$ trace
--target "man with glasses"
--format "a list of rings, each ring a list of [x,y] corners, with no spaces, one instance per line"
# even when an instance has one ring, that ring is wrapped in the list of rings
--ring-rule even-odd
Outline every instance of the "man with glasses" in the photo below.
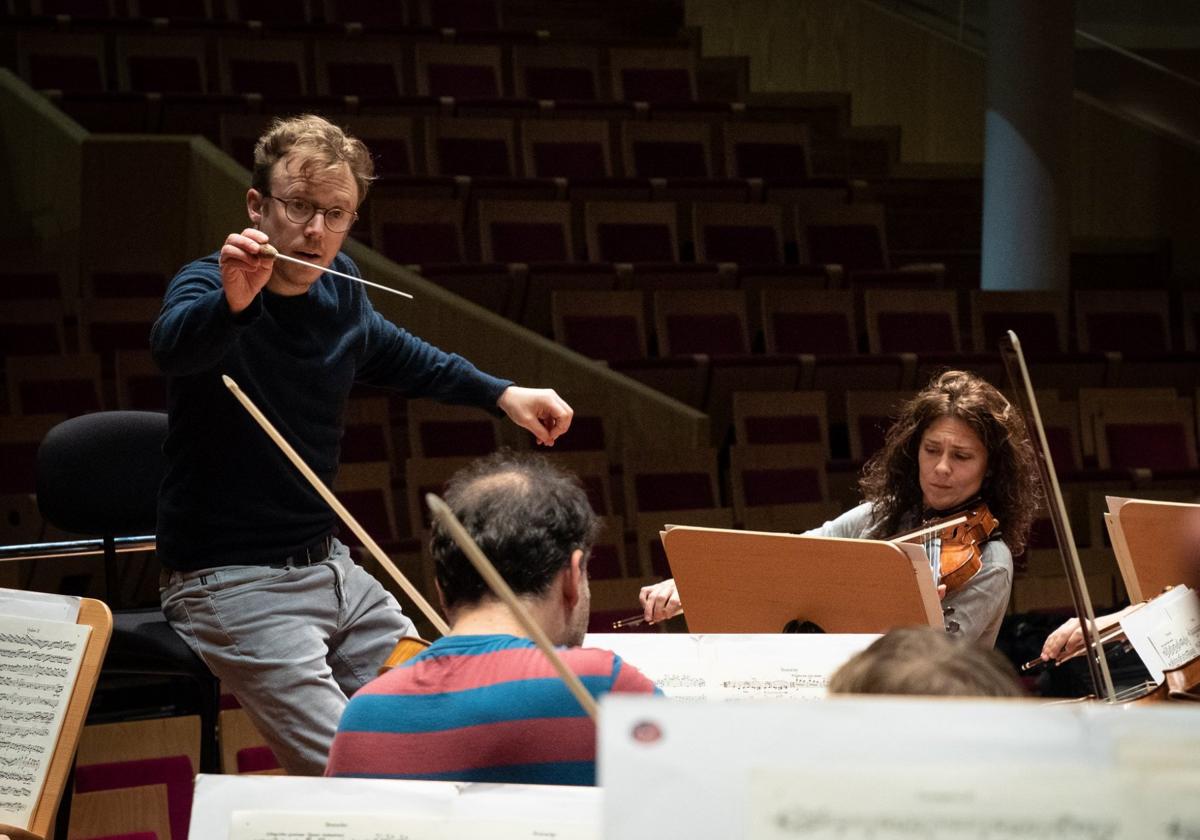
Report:
[[[351,561],[347,548],[334,538],[335,516],[221,384],[226,373],[239,383],[326,484],[332,484],[338,461],[345,405],[354,382],[394,388],[408,395],[502,412],[548,446],[570,426],[572,410],[553,390],[522,388],[483,373],[462,357],[443,352],[392,324],[374,311],[362,285],[325,273],[326,268],[358,276],[357,266],[340,250],[374,174],[366,146],[322,118],[308,115],[276,122],[258,141],[246,209],[253,226],[229,235],[219,252],[184,266],[171,283],[151,336],[152,351],[168,379],[169,430],[165,448],[168,464],[159,499],[158,535],[163,610],[174,627],[241,703],[289,774],[320,774],[346,698],[371,678],[411,623],[382,585]],[[260,253],[267,242],[283,255],[311,264],[312,269]]]

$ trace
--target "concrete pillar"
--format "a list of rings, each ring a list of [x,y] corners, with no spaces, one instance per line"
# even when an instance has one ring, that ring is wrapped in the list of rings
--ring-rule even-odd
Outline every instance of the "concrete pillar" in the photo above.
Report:
[[[994,0],[988,4],[987,108],[985,122],[984,194],[981,288],[992,290],[1017,289],[1067,289],[1070,245],[1070,151],[1073,96],[1073,53],[1074,3],[1069,0]]]

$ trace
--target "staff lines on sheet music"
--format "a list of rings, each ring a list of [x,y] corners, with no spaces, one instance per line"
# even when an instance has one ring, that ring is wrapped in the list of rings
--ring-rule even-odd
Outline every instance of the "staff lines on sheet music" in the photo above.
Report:
[[[813,809],[798,807],[776,813],[769,823],[781,833],[791,836],[836,836],[840,838],[866,838],[870,840],[886,840],[890,838],[919,838],[955,840],[964,836],[993,840],[1113,840],[1118,836],[1119,824],[1111,820],[1081,818],[1068,813],[1040,818],[1032,816],[1001,817],[997,816],[974,817],[937,814],[926,816],[890,814],[860,815],[833,812],[828,809]]]
[[[62,693],[63,687],[61,684],[48,684],[29,681],[0,676],[0,686],[10,687],[16,689],[26,688],[32,690],[47,691],[57,696]]]
[[[16,644],[23,644],[43,650],[59,650],[74,651],[78,646],[76,642],[69,640],[46,640],[27,633],[14,633],[0,632],[0,642]]]
[[[49,653],[18,650],[10,648],[0,648],[0,657],[10,657],[24,659],[31,659],[36,661],[56,664],[69,665],[74,659],[69,656],[63,656]]]
[[[47,706],[53,709],[57,707],[56,700],[42,696],[24,695],[19,693],[7,694],[0,693],[0,703],[12,705],[28,706],[29,705],[40,705]]]
[[[12,782],[18,782],[31,785],[36,781],[35,775],[30,772],[19,772],[7,770],[0,770],[0,780]]]
[[[0,765],[12,767],[24,767],[37,768],[40,764],[39,759],[31,757],[17,757],[10,759],[4,757],[0,757]]]
[[[58,679],[64,679],[67,675],[67,669],[63,668],[55,668],[39,665],[6,665],[9,671],[25,676],[38,677],[44,677]]]
[[[53,712],[29,711],[0,708],[0,720],[7,720],[11,721],[51,723],[54,717]]]
[[[26,744],[4,740],[0,740],[0,750],[11,750],[15,752],[35,753],[40,754],[44,753],[45,749],[42,745],[32,744]]]
[[[7,736],[19,738],[34,736],[48,737],[49,733],[49,726],[24,726],[0,724],[0,736]],[[3,763],[3,758],[0,756],[0,763]]]
[[[32,789],[28,787],[20,787],[0,784],[0,796],[7,796],[28,797],[32,795]]]

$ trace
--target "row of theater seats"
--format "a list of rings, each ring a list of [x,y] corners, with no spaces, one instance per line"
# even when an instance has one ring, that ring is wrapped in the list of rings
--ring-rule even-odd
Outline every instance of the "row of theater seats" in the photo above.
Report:
[[[367,0],[6,0],[0,12],[21,16],[53,16],[96,21],[126,18],[193,22],[250,21],[280,25],[337,24],[389,29],[423,26],[439,30],[448,28],[476,32],[525,31],[544,28],[550,23],[573,21],[592,33],[603,34],[606,6],[618,5],[596,0],[573,0],[568,10],[555,9],[556,0],[392,0],[386,4]],[[673,4],[669,1],[655,4],[669,14]]]

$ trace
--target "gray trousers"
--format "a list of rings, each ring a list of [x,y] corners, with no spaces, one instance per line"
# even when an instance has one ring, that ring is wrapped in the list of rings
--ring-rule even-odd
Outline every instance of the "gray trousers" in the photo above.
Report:
[[[173,627],[237,699],[269,744],[288,775],[322,775],[330,746],[348,697],[374,677],[400,636],[412,633],[412,624],[393,597],[369,574],[351,560],[347,547],[335,540],[328,560],[306,567],[229,566],[191,572],[170,572],[160,590],[163,612]]]

